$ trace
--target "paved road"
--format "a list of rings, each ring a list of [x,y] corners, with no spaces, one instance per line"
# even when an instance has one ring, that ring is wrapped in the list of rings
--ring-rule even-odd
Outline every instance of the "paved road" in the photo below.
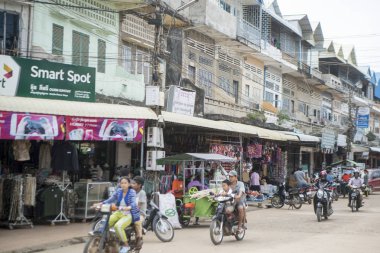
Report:
[[[305,205],[299,210],[290,210],[286,207],[279,209],[259,209],[255,208],[248,214],[249,220],[249,229],[244,240],[238,243],[233,237],[225,237],[224,242],[219,246],[214,246],[210,241],[207,223],[205,226],[188,228],[176,231],[174,241],[170,243],[161,243],[151,233],[145,237],[144,249],[140,253],[192,253],[196,252],[221,253],[232,253],[238,251],[242,253],[254,252],[265,253],[292,253],[296,252],[319,253],[323,252],[348,253],[376,253],[380,252],[380,193],[365,198],[365,206],[357,213],[352,213],[347,206],[347,199],[341,199],[334,203],[335,212],[329,220],[318,223],[311,206]],[[45,252],[51,253],[82,252],[84,245],[80,244],[73,246]]]

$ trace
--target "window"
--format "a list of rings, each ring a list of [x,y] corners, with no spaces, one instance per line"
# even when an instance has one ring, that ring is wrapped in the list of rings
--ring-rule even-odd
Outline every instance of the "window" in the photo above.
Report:
[[[98,72],[103,73],[105,73],[106,59],[106,42],[102,40],[99,39],[98,42]]]
[[[275,95],[275,99],[274,103],[276,104],[274,104],[277,109],[278,107],[279,96],[277,95]]]
[[[220,77],[219,78],[219,87],[221,88],[228,93],[231,93],[230,88],[229,79],[226,78],[222,76]]]
[[[206,70],[200,69],[199,72],[199,83],[202,88],[204,88],[206,97],[207,96],[212,97],[212,90],[213,78],[213,74],[210,72]]]
[[[287,112],[291,111],[290,110],[290,100],[288,98],[284,97],[283,99],[282,106],[282,110],[283,110]]]
[[[61,26],[54,24],[53,23],[52,40],[52,54],[57,55],[63,55],[63,46],[64,32],[64,28]]]
[[[295,101],[293,100],[291,100],[291,112],[294,113],[295,111]]]
[[[250,97],[250,86],[249,85],[245,85],[245,95],[248,97]]]
[[[137,51],[136,56],[136,68],[137,74],[143,74],[143,52],[141,51]]]
[[[231,13],[231,6],[224,1],[225,0],[220,0],[220,4],[223,10],[224,10],[229,13]]]
[[[274,97],[273,93],[266,91],[265,94],[265,101],[270,102],[272,103],[274,99]]]
[[[88,66],[89,62],[89,36],[79,32],[75,31],[73,31],[72,48],[72,55],[73,53],[72,60],[72,64],[82,66]]]
[[[238,103],[239,99],[239,82],[234,80],[233,83],[233,92],[235,99],[235,103]]]
[[[189,65],[188,68],[188,76],[191,81],[193,81],[193,83],[195,82],[196,70],[196,68],[192,66]]]
[[[133,73],[132,70],[132,52],[131,47],[127,46],[124,46],[123,49],[123,65],[125,70],[129,73]]]
[[[13,13],[9,13],[5,11],[0,11],[0,53],[4,54],[13,55],[17,55],[18,53],[19,35],[20,30],[19,25],[20,20],[19,19],[19,14]]]

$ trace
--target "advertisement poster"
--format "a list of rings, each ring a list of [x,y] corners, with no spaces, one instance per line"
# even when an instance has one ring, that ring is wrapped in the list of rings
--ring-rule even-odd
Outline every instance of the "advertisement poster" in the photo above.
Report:
[[[13,57],[5,55],[0,55],[0,95],[7,96],[15,96],[36,98],[66,100],[88,102],[95,102],[95,88],[96,72],[94,68],[51,62],[44,60],[35,60],[24,58]]]
[[[357,117],[357,128],[369,128],[369,117],[370,111],[369,107],[359,107]]]
[[[23,140],[63,140],[64,134],[64,116],[45,115],[37,114],[32,114],[9,112],[0,112],[0,139]]]
[[[145,122],[144,120],[126,119],[110,119],[98,118],[76,117],[66,117],[66,140],[84,140],[109,141],[107,140],[116,141],[141,142],[144,132],[144,126]]]

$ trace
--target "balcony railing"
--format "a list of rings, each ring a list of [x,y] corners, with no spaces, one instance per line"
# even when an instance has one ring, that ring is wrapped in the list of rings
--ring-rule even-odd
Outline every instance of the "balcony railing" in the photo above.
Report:
[[[250,23],[244,20],[240,20],[238,21],[237,36],[242,38],[253,44],[257,46],[260,46],[261,33],[260,32],[259,28],[258,28],[254,26]]]
[[[292,56],[286,53],[282,52],[282,59],[283,59],[288,62],[294,65],[298,66],[298,61]]]
[[[150,25],[144,20],[136,16],[127,14],[129,15],[126,15],[124,20],[122,24],[122,31],[126,33],[144,41],[150,44],[150,45],[154,45],[155,37],[155,33],[154,26]]]
[[[318,69],[312,68],[311,71],[311,75],[321,80],[323,80],[322,75],[322,71],[321,73]]]
[[[307,64],[303,62],[299,61],[301,62],[298,62],[298,68],[305,73],[310,74],[311,74],[311,67]]]

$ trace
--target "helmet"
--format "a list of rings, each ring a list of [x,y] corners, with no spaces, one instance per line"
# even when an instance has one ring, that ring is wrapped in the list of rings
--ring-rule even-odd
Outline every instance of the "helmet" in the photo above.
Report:
[[[320,178],[328,176],[327,175],[327,174],[326,170],[322,170],[321,172],[320,170],[319,176]]]
[[[353,171],[354,176],[356,173],[359,177],[360,175],[360,171],[356,169]]]

